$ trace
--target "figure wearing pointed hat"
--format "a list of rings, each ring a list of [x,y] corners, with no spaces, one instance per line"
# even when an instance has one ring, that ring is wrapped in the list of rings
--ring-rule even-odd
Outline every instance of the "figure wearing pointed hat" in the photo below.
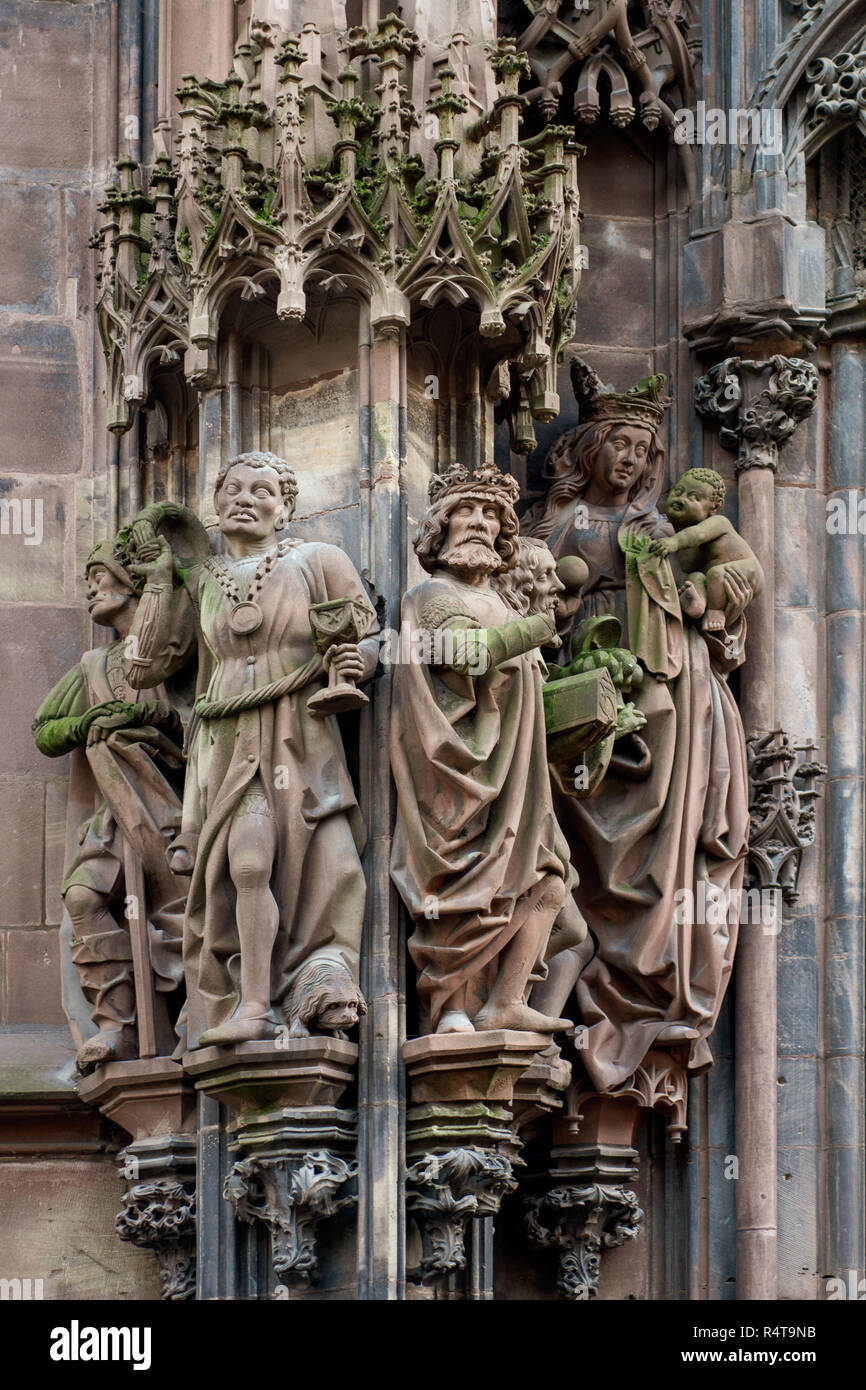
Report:
[[[91,650],[60,680],[38,709],[33,729],[38,748],[48,757],[72,753],[64,882],[64,1003],[77,1046],[77,1065],[84,1074],[103,1063],[137,1057],[135,994],[130,936],[125,917],[124,837],[140,860],[144,873],[149,944],[157,999],[156,1013],[160,1042],[169,1052],[175,1044],[164,999],[182,980],[181,941],[185,886],[170,870],[164,856],[167,845],[180,826],[183,758],[181,718],[165,687],[137,692],[130,687],[123,672],[124,647],[144,583],[130,571],[126,532],[95,546],[86,562],[88,609],[93,622],[116,630],[116,640]]]
[[[664,483],[664,454],[657,434],[665,416],[661,377],[649,377],[624,393],[605,388],[591,368],[576,360],[571,369],[580,422],[555,444],[545,468],[550,491],[523,519],[525,533],[547,541],[562,573],[578,562],[589,572],[579,591],[561,610],[558,632],[564,643],[556,659],[566,668],[572,657],[572,637],[587,621],[612,616],[621,624],[622,643],[641,663],[645,677],[631,696],[645,724],[617,742],[603,784],[586,800],[557,793],[555,804],[580,879],[574,896],[597,942],[597,952],[577,982],[577,1006],[587,1031],[580,1057],[598,1091],[625,1084],[652,1046],[678,1046],[692,1073],[705,1068],[712,1059],[708,1044],[729,979],[737,936],[737,913],[724,914],[723,922],[685,921],[676,896],[681,889],[696,903],[715,896],[734,901],[742,881],[748,831],[748,798],[743,731],[725,676],[743,660],[746,607],[756,591],[752,570],[731,559],[719,579],[726,593],[721,627],[699,626],[707,602],[696,574],[675,576],[671,563],[673,528],[657,506]]]
[[[505,1028],[550,1033],[568,1024],[526,1005],[531,982],[544,978],[548,937],[573,882],[567,847],[554,816],[547,764],[538,647],[555,635],[548,613],[521,618],[491,583],[491,576],[514,566],[516,555],[516,482],[489,465],[472,474],[457,464],[430,482],[430,506],[420,525],[414,551],[430,577],[404,595],[400,649],[423,654],[423,659],[403,661],[395,671],[390,754],[399,804],[390,872],[415,923],[408,949],[417,968],[422,1031],[446,1033]]]

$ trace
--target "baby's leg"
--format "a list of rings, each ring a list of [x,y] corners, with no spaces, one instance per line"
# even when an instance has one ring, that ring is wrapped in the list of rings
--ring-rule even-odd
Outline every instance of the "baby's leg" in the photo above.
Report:
[[[702,572],[696,571],[685,574],[682,585],[678,585],[680,603],[683,613],[687,616],[694,619],[700,618],[704,613],[707,607],[707,590],[706,579]]]
[[[727,601],[724,583],[725,565],[714,565],[707,570],[706,577],[707,608],[702,620],[701,626],[704,631],[719,631],[725,628],[725,612]]]

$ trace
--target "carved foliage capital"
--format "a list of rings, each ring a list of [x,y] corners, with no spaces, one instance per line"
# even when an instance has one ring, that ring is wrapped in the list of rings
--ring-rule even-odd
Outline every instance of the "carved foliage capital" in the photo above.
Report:
[[[597,1294],[602,1250],[616,1247],[637,1236],[644,1218],[635,1193],[623,1185],[588,1183],[555,1186],[540,1194],[527,1199],[525,1226],[530,1241],[539,1248],[558,1248],[561,1252],[558,1286],[564,1298],[583,1302]]]
[[[507,1155],[475,1147],[466,1147],[426,1155],[411,1165],[407,1174],[407,1207],[418,1222],[422,1236],[422,1259],[419,1274],[423,1282],[466,1267],[465,1235],[470,1217],[496,1215],[503,1197],[516,1188],[511,1159]]]
[[[158,1258],[163,1300],[178,1301],[193,1297],[195,1290],[195,1213],[196,1202],[194,1182],[185,1183],[175,1178],[160,1178],[147,1182],[136,1183],[125,1191],[115,1225],[118,1236],[123,1240],[154,1251]]]
[[[778,450],[795,432],[799,424],[811,414],[817,400],[818,374],[816,366],[802,359],[775,355],[766,361],[730,357],[717,364],[698,380],[695,389],[695,409],[700,416],[717,426],[721,445],[737,454],[737,470],[760,467],[775,471],[778,463]]]
[[[251,1224],[259,1219],[270,1231],[273,1269],[277,1275],[303,1285],[315,1279],[317,1272],[316,1240],[319,1222],[356,1201],[356,1193],[346,1193],[343,1188],[357,1177],[358,1165],[324,1149],[293,1155],[250,1157],[237,1161],[226,1178],[223,1195],[234,1207],[239,1219]]]

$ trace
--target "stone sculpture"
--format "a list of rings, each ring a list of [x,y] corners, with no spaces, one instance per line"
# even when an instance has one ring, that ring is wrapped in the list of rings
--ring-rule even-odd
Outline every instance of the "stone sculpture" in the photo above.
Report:
[[[181,825],[182,717],[158,679],[134,690],[123,672],[125,647],[144,585],[130,564],[128,531],[110,541],[101,542],[91,551],[86,566],[88,607],[93,622],[116,630],[116,640],[90,650],[58,683],[39,708],[33,727],[38,749],[51,758],[72,752],[66,863],[62,890],[66,917],[64,934],[95,1031],[91,1034],[67,973],[63,995],[77,1047],[76,1063],[83,1074],[102,1064],[170,1050],[178,1042],[170,1026],[166,998],[182,981],[181,946],[185,885],[166,864],[165,849]],[[151,979],[134,979],[133,963],[139,946],[136,973],[153,972],[154,999],[150,999]],[[137,995],[150,1019],[146,1027],[137,1009]],[[140,903],[139,874],[146,902]]]
[[[379,642],[337,643],[318,654],[310,619],[311,605],[347,600],[368,611],[370,628],[376,625],[360,578],[344,552],[331,545],[277,538],[292,516],[298,486],[289,464],[272,454],[252,452],[230,460],[216,477],[215,506],[228,554],[196,561],[182,570],[183,584],[173,583],[174,557],[165,536],[154,535],[153,516],[145,512],[132,527],[146,584],[133,632],[136,665],[130,665],[130,680],[145,683],[167,676],[198,647],[199,670],[181,834],[172,850],[176,868],[191,875],[184,931],[184,959],[189,999],[190,1045],[229,1044],[271,1037],[290,1011],[297,1031],[341,1031],[363,1007],[356,987],[366,886],[359,857],[364,832],[336,720],[315,715],[307,704],[332,666],[341,682],[367,681],[375,671]],[[312,1017],[304,999],[315,991],[317,1013]],[[306,987],[296,988],[303,970]]]
[[[665,510],[676,535],[649,542],[649,554],[660,556],[676,556],[679,570],[681,601],[689,616],[698,617],[703,609],[701,627],[708,631],[721,631],[735,614],[736,602],[731,606],[726,580],[729,573],[742,583],[750,585],[754,596],[761,592],[763,585],[762,569],[751,548],[721,512],[725,497],[724,480],[712,469],[696,468],[687,471],[670,491]],[[697,591],[687,607],[682,589],[685,582]]]
[[[723,912],[723,924],[704,922],[688,905],[706,900],[708,886],[727,902],[741,885],[748,832],[748,797],[743,729],[724,675],[743,660],[744,612],[756,589],[733,569],[726,571],[725,629],[704,631],[685,619],[668,557],[653,553],[652,542],[670,535],[670,527],[657,510],[664,458],[657,434],[665,413],[659,393],[663,378],[650,378],[623,394],[603,389],[597,375],[575,361],[571,377],[580,409],[580,425],[557,441],[546,466],[550,492],[523,519],[526,532],[545,540],[559,563],[574,555],[585,561],[590,573],[572,618],[573,628],[601,615],[618,618],[625,643],[644,669],[644,679],[631,689],[635,708],[646,723],[618,740],[603,784],[587,800],[559,795],[555,803],[580,878],[574,894],[597,942],[597,951],[577,982],[577,997],[586,1032],[581,1058],[598,1091],[625,1084],[653,1045],[680,1044],[693,1072],[712,1061],[708,1043],[730,974],[737,933],[737,910]],[[685,889],[685,909],[677,912],[676,893]],[[697,592],[682,585],[684,607]],[[568,632],[566,638],[559,660],[569,659]]]
[[[529,982],[543,977],[548,938],[573,881],[567,847],[554,816],[546,760],[538,646],[554,638],[555,622],[546,611],[520,618],[490,582],[493,575],[514,565],[517,554],[516,482],[487,465],[471,474],[459,464],[430,480],[430,505],[415,540],[415,552],[430,577],[405,595],[402,612],[406,650],[426,651],[426,659],[398,665],[395,674],[390,757],[399,798],[391,874],[415,922],[408,949],[417,967],[422,1031],[448,1033],[502,1028],[549,1034],[568,1025],[526,1005]]]

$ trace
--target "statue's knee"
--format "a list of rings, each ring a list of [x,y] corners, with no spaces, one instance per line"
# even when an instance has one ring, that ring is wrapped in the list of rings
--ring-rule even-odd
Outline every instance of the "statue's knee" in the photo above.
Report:
[[[229,864],[232,881],[238,891],[251,891],[260,889],[269,883],[271,867],[270,861],[260,845],[248,844],[230,849]]]
[[[564,903],[566,895],[566,886],[563,879],[551,876],[548,879],[543,892],[542,905],[545,910],[559,911]]]
[[[74,884],[69,887],[64,895],[64,902],[69,915],[73,922],[77,922],[95,915],[105,908],[105,899],[103,895],[84,885]]]

